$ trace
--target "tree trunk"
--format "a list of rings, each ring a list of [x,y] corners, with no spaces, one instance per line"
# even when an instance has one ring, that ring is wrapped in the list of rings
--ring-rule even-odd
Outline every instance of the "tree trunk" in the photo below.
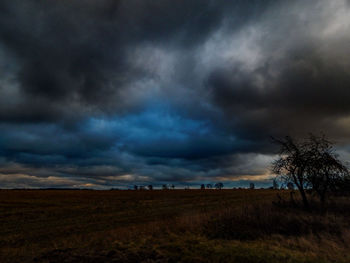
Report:
[[[325,208],[326,200],[326,191],[322,191],[320,195],[320,201],[322,210],[326,209]]]
[[[299,190],[301,195],[303,204],[305,209],[308,210],[310,209],[309,203],[305,192],[303,188],[300,188]]]
[[[303,181],[303,177],[302,177],[304,169],[299,169],[297,172],[297,176],[293,175],[294,182],[297,186],[299,190],[300,194],[301,195],[303,204],[305,209],[308,210],[310,209],[309,203],[305,192]]]
[[[296,204],[296,203],[294,199],[294,193],[295,195],[294,189],[291,193],[290,191],[290,198],[291,202],[295,208]]]

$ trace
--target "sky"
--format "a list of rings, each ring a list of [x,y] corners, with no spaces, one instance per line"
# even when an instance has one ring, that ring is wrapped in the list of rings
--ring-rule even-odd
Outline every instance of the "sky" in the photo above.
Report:
[[[202,183],[223,182],[226,187],[247,186],[253,181],[257,186],[270,186],[272,175],[269,169],[277,153],[276,146],[271,143],[270,136],[278,137],[288,135],[304,137],[310,132],[323,133],[333,140],[341,159],[347,162],[350,154],[350,0],[284,0],[234,0],[161,0],[1,0],[0,5],[0,188],[91,188],[96,189],[127,188],[133,185],[154,185],[171,184],[195,187]]]

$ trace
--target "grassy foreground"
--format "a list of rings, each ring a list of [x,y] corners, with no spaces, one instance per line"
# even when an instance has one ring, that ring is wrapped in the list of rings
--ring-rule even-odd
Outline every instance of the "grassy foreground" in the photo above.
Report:
[[[249,262],[350,262],[350,200],[339,198],[329,211],[323,213],[317,212],[308,213],[296,208],[282,208],[272,205],[277,193],[283,196],[288,196],[288,191],[260,190],[192,190],[146,191],[30,190],[0,190],[0,262]]]

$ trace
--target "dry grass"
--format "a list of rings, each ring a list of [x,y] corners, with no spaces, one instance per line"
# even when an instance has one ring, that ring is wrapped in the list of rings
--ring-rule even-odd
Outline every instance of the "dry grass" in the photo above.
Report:
[[[271,205],[277,193],[272,190],[217,190],[133,191],[11,191],[1,190],[0,195],[0,262],[182,262],[350,262],[347,245],[350,241],[349,221],[350,217],[348,209],[350,202],[347,198],[339,198],[328,212],[315,211],[308,213],[296,208],[281,208]],[[287,196],[288,192],[281,192],[282,196]]]

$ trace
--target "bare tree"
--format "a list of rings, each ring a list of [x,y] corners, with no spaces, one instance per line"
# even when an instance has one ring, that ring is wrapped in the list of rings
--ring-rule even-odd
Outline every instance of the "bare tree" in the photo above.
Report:
[[[278,175],[286,182],[290,182],[294,183],[297,187],[299,191],[305,208],[309,210],[309,202],[305,190],[308,184],[306,176],[306,172],[308,163],[308,148],[306,144],[298,141],[287,135],[284,139],[279,139],[273,138],[273,141],[280,146],[279,158],[273,162],[272,171]]]
[[[306,189],[311,189],[319,198],[322,205],[326,203],[326,198],[329,192],[336,189],[336,187],[343,179],[347,177],[349,173],[347,168],[340,162],[334,152],[332,144],[325,136],[316,136],[311,133],[307,139],[300,141],[288,136],[283,139],[273,139],[280,147],[280,155],[278,159],[274,161],[272,170],[277,174],[287,183],[293,183],[299,191],[305,208],[310,209],[309,201],[306,193]]]
[[[223,183],[219,182],[214,185],[216,189],[217,189],[221,190],[223,187]]]
[[[325,205],[327,196],[331,191],[336,191],[337,189],[338,182],[341,182],[343,178],[347,177],[349,173],[347,168],[341,162],[338,157],[334,152],[333,146],[331,142],[323,136],[318,137],[311,134],[309,139],[309,143],[308,147],[310,148],[309,159],[309,164],[307,167],[307,178],[313,190],[319,198],[323,207]]]
[[[207,189],[211,189],[212,188],[212,184],[207,184],[206,187]]]

